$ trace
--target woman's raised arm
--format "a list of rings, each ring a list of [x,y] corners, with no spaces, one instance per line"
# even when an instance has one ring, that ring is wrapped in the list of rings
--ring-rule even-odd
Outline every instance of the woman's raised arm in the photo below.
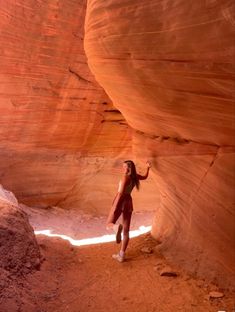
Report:
[[[149,161],[146,162],[148,167],[147,168],[146,174],[144,175],[137,174],[137,176],[139,180],[143,180],[147,179],[149,172],[149,168],[150,170],[151,165]]]

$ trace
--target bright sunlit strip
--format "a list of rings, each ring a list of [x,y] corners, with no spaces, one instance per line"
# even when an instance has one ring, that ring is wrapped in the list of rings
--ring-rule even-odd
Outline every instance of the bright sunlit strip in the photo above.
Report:
[[[42,230],[40,231],[34,231],[35,235],[45,235],[51,237],[59,237],[65,240],[68,240],[72,245],[77,246],[81,246],[95,244],[110,242],[115,241],[115,236],[114,234],[110,235],[105,235],[98,237],[76,240],[66,235],[60,234],[55,234],[51,233],[51,230]],[[136,237],[142,234],[144,234],[150,232],[151,228],[151,226],[140,226],[139,229],[135,230],[129,232],[131,238]]]

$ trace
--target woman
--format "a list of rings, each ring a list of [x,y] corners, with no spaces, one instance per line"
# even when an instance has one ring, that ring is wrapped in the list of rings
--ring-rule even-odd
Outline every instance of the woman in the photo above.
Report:
[[[119,243],[121,242],[121,234],[123,229],[123,239],[120,252],[112,257],[120,262],[123,262],[125,258],[125,252],[128,245],[129,239],[129,232],[131,219],[133,207],[131,192],[135,186],[139,191],[139,180],[145,180],[148,176],[149,170],[151,166],[147,160],[147,171],[145,175],[137,174],[134,162],[130,160],[125,160],[123,164],[124,175],[120,181],[118,191],[113,201],[111,210],[108,217],[107,222],[106,228],[115,230],[116,236],[116,242]],[[122,213],[123,220],[122,224],[115,224]]]

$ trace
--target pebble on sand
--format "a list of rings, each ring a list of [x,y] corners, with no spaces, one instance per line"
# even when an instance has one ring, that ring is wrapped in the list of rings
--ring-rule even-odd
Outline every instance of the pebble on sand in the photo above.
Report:
[[[149,247],[144,247],[140,249],[142,253],[150,254],[153,253],[153,249]]]
[[[177,272],[176,272],[170,267],[168,266],[164,268],[160,271],[160,276],[172,276],[174,277],[178,275]]]
[[[209,293],[209,298],[222,298],[224,295],[222,292],[212,291]]]

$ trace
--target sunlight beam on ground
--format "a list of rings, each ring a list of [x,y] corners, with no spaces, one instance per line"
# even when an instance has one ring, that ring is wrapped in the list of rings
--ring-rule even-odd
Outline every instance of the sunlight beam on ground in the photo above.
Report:
[[[76,240],[66,235],[62,234],[57,234],[51,233],[51,230],[42,230],[38,231],[36,230],[34,231],[35,235],[45,235],[49,237],[58,237],[69,241],[72,245],[76,246],[80,246],[96,244],[110,242],[115,241],[115,236],[114,234],[110,235],[105,235],[98,237],[88,238],[84,239]],[[142,234],[144,234],[150,232],[151,228],[151,226],[140,226],[139,229],[128,232],[130,233],[130,238],[136,237]]]

